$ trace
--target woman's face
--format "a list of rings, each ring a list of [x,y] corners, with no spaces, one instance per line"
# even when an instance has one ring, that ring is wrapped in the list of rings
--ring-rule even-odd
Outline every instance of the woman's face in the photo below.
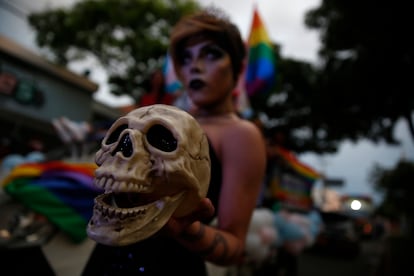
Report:
[[[209,39],[195,41],[186,44],[180,61],[178,73],[185,88],[193,103],[197,106],[201,107],[214,105],[230,97],[235,85],[232,69],[231,59],[228,53],[216,43]]]

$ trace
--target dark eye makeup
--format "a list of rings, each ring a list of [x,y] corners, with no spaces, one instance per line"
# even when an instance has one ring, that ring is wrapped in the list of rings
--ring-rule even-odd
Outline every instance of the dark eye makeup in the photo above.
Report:
[[[203,50],[206,54],[207,57],[211,59],[218,59],[224,56],[225,52],[222,48],[215,44],[209,44],[211,45],[206,45],[206,46]]]
[[[201,58],[206,58],[209,60],[216,60],[222,58],[225,54],[226,53],[223,48],[222,48],[218,45],[214,43],[209,43],[211,44],[207,44],[201,48],[200,53]],[[187,64],[194,58],[190,50],[186,49],[183,49],[180,54],[179,57],[179,61],[181,65]]]

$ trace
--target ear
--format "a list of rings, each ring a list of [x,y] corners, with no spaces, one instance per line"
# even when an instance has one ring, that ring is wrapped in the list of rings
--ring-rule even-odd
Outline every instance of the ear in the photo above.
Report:
[[[239,74],[244,74],[247,67],[247,61],[248,63],[247,55],[243,60],[241,66],[241,73]]]
[[[247,57],[245,57],[242,62],[241,65],[240,71],[238,75],[236,80],[237,82],[236,86],[237,85],[238,86],[242,83],[240,82],[244,82],[245,78],[245,75],[246,71],[245,73],[247,66]]]
[[[244,90],[245,80],[245,73],[247,63],[247,59],[244,59],[242,63],[241,70],[241,71],[238,76],[236,82],[234,92],[235,95],[238,95],[240,91],[242,91]]]

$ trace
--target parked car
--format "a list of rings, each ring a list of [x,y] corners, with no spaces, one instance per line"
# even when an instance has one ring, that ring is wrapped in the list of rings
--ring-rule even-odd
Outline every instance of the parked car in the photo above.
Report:
[[[347,258],[351,259],[357,257],[360,252],[360,242],[358,234],[355,227],[354,218],[351,217],[345,214],[334,212],[321,212],[321,216],[324,223],[322,229],[316,239],[314,244],[310,249],[312,252],[323,255],[335,257]]]

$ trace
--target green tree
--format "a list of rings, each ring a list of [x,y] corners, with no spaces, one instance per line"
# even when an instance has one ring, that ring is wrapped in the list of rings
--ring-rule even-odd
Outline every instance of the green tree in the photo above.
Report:
[[[378,208],[378,212],[389,217],[402,218],[406,219],[410,230],[413,221],[414,207],[414,188],[413,184],[414,178],[414,163],[406,160],[400,160],[394,168],[386,169],[378,165],[374,166],[370,174],[370,180],[371,182],[377,190],[382,192],[384,196],[383,201]]]
[[[318,64],[309,64],[305,62],[281,57],[276,46],[275,50],[277,57],[277,84],[273,94],[252,99],[254,108],[267,119],[267,125],[274,132],[278,132],[284,135],[287,147],[296,152],[314,151],[318,153],[335,152],[339,144],[346,139],[356,142],[363,138],[376,142],[385,142],[392,145],[398,144],[394,131],[396,123],[404,118],[414,141],[414,96],[410,73],[414,71],[413,58],[414,45],[409,37],[410,29],[414,19],[410,14],[408,4],[398,2],[338,0],[322,0],[320,6],[307,12],[304,21],[309,28],[317,30],[320,34],[321,45]]]
[[[324,99],[320,99],[315,87],[315,82],[318,75],[314,65],[306,62],[284,57],[280,55],[280,46],[275,44],[274,50],[277,62],[276,84],[273,92],[267,95],[258,94],[250,99],[253,109],[257,112],[258,116],[264,118],[267,135],[273,136],[277,133],[279,137],[283,136],[283,146],[295,152],[303,152],[310,151],[318,153],[335,152],[340,142],[343,137],[336,137],[336,139],[326,139],[325,135],[327,126],[324,124],[325,118],[317,114],[318,106]]]
[[[320,6],[307,12],[305,20],[307,26],[319,30],[322,46],[320,50],[321,64],[315,86],[318,96],[317,104],[314,110],[318,117],[323,117],[328,140],[339,138],[348,138],[355,140],[362,138],[367,138],[375,142],[382,140],[391,144],[398,143],[393,135],[396,122],[402,118],[406,121],[411,134],[414,140],[413,112],[414,108],[414,86],[410,75],[414,70],[414,43],[410,37],[411,29],[414,20],[407,2],[400,1],[392,2],[386,1],[322,0]]]
[[[115,95],[128,94],[137,100],[141,94],[140,88],[144,79],[153,68],[160,65],[165,57],[167,51],[171,26],[182,16],[199,8],[195,1],[171,0],[87,0],[78,2],[69,9],[55,9],[32,14],[29,17],[29,23],[36,31],[36,39],[39,46],[47,48],[52,55],[48,58],[57,63],[67,67],[69,62],[83,59],[87,56],[93,56],[98,60],[108,73],[111,90]]]

